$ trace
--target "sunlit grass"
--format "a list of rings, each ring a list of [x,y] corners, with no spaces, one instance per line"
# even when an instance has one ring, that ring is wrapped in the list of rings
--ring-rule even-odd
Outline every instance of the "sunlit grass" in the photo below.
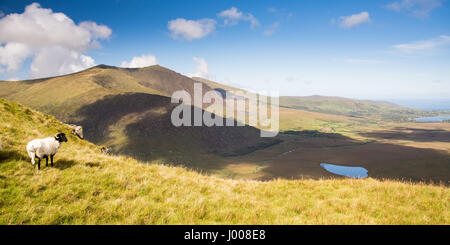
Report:
[[[95,145],[78,139],[69,134],[70,130],[52,117],[25,108],[19,105],[0,100],[0,135],[4,148],[0,155],[0,224],[450,224],[450,192],[446,186],[407,183],[398,181],[381,181],[373,179],[355,180],[277,180],[266,182],[224,179],[205,175],[183,168],[164,165],[157,161],[145,164],[127,157],[102,155]],[[44,162],[41,172],[34,169],[26,156],[25,147],[27,141],[34,138],[49,136],[63,130],[69,137],[69,142],[64,144],[56,156],[55,168],[46,167]]]

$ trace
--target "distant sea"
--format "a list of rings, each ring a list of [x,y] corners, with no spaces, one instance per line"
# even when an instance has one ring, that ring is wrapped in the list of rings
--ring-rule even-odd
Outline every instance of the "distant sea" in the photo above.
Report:
[[[394,99],[392,100],[386,100],[403,106],[405,106],[411,108],[419,109],[424,110],[446,110],[450,111],[450,99],[444,99],[434,100],[430,99],[424,100],[425,99],[417,100],[406,100]]]

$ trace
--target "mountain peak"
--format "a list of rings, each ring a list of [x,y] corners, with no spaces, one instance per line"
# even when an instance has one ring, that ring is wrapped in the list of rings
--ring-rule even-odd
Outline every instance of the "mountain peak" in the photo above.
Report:
[[[114,66],[102,64],[99,64],[86,70],[92,69],[96,69],[94,68],[101,69],[120,69],[136,71],[137,70],[146,70],[150,69],[159,70],[165,70],[174,72],[173,71],[173,70],[167,68],[160,65],[159,64],[142,67],[137,67],[133,68],[123,67]]]
[[[97,65],[93,67],[89,68],[92,69],[96,68],[101,69],[118,69],[119,67],[102,64],[98,64],[100,65]]]

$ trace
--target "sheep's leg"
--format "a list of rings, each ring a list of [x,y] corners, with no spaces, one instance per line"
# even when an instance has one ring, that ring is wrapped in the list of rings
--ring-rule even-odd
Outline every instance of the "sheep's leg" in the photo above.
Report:
[[[52,155],[50,156],[51,162],[51,167],[53,167],[53,159],[54,155]]]
[[[49,160],[47,155],[46,157],[45,155],[46,163],[46,167],[48,167],[48,160]]]
[[[38,170],[40,170],[40,168],[41,158],[38,158]]]
[[[35,164],[35,153],[33,152],[29,152],[29,156],[31,160],[32,165],[34,166]]]

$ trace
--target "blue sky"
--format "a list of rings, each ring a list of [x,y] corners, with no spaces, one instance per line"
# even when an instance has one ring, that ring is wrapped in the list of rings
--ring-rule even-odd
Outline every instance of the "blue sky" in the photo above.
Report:
[[[186,75],[202,76],[224,83],[256,91],[278,91],[282,95],[330,95],[364,99],[450,99],[450,1],[443,0],[329,1],[322,0],[308,1],[82,1],[40,1],[25,14],[24,9],[34,1],[9,0],[0,2],[0,79],[22,79],[67,73],[97,64],[105,64],[119,66],[142,66],[157,63]],[[68,21],[65,25],[52,23],[59,18],[54,13],[63,13]],[[31,34],[40,28],[39,23],[51,28]]]

